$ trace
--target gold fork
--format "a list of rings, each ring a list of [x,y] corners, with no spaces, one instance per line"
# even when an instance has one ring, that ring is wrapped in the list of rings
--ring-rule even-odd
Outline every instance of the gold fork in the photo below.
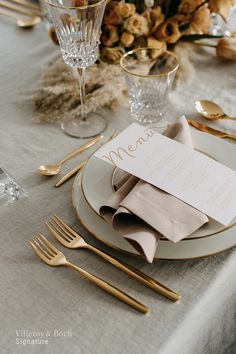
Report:
[[[61,252],[55,247],[42,235],[39,233],[35,240],[30,241],[31,246],[36,253],[41,259],[43,261],[47,264],[51,266],[65,266],[73,269],[79,272],[83,276],[87,279],[115,297],[126,303],[142,313],[147,313],[150,309],[146,306],[132,297],[107,282],[96,276],[73,264],[68,261],[62,252]]]
[[[169,288],[152,278],[146,274],[131,266],[113,257],[91,245],[85,242],[81,235],[80,235],[73,229],[69,226],[61,219],[55,215],[45,224],[48,228],[61,244],[68,248],[85,248],[93,252],[115,266],[119,269],[125,272],[137,280],[173,301],[181,300],[181,295],[175,292]]]

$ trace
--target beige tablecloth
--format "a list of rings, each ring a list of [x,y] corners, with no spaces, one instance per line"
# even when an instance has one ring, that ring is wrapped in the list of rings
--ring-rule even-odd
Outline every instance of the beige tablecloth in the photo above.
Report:
[[[44,27],[40,25],[32,31],[21,31],[15,27],[10,19],[1,17],[0,30],[0,165],[4,167],[23,185],[28,194],[28,198],[10,207],[0,209],[0,275],[1,353],[123,354],[215,354],[236,353],[236,250],[232,250],[216,257],[190,261],[158,261],[151,265],[140,259],[130,257],[112,250],[95,240],[81,225],[77,219],[71,200],[72,180],[57,190],[53,186],[56,179],[48,179],[37,175],[36,168],[41,164],[56,161],[78,146],[79,141],[64,134],[57,125],[41,125],[34,122],[35,113],[32,107],[26,104],[23,98],[26,91],[33,91],[39,78],[41,67],[57,54],[58,50],[47,37]],[[53,240],[42,223],[55,212],[82,233],[89,242],[121,258],[170,286],[181,293],[183,297],[181,303],[172,303],[138,283],[92,254],[84,250],[76,251],[63,249],[70,260],[119,286],[151,307],[153,311],[148,315],[144,316],[95,287],[73,271],[62,268],[50,268],[37,259],[29,246],[28,242],[37,232],[41,232]],[[189,117],[195,115],[193,103],[196,99],[205,98],[216,100],[223,105],[227,113],[236,115],[236,64],[219,64],[209,48],[203,55],[196,58],[196,75],[192,83],[180,88],[173,94],[167,117],[172,120],[183,114]],[[125,108],[114,114],[105,110],[111,126],[124,127],[129,123],[128,110]],[[23,340],[27,339],[31,332],[42,332],[43,339],[48,339],[48,344],[24,344]],[[74,160],[65,167],[64,172],[76,164]]]

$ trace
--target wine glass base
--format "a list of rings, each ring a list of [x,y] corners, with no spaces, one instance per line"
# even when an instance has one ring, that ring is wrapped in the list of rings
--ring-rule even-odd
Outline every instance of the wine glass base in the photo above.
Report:
[[[89,115],[88,113],[87,121],[83,121],[78,118],[75,118],[67,121],[63,121],[61,125],[62,130],[66,132],[69,135],[78,138],[83,139],[95,137],[106,130],[108,124],[105,118],[97,113],[93,112],[92,111]]]

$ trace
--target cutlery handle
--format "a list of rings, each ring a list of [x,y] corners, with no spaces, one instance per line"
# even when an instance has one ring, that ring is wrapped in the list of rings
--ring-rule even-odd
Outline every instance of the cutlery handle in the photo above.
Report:
[[[231,120],[236,121],[236,117],[229,116],[225,114],[222,118],[224,119],[228,119]]]
[[[0,15],[8,16],[9,17],[13,18],[17,20],[18,19],[17,15],[11,12],[5,11],[5,10],[0,8]]]
[[[233,140],[236,140],[236,135],[228,134],[227,135],[226,133],[225,138],[229,138]]]
[[[105,291],[117,298],[126,303],[137,310],[143,313],[147,313],[150,309],[146,306],[132,297],[107,282],[92,274],[73,264],[69,262],[65,265],[77,271],[83,276],[96,285]]]
[[[0,5],[2,7],[12,10],[21,14],[28,15],[28,16],[32,16],[33,14],[31,10],[27,9],[20,8],[14,5],[9,3],[5,3],[1,2]]]
[[[103,135],[99,135],[88,142],[79,147],[79,148],[75,150],[70,154],[60,161],[59,164],[62,164],[68,160],[72,158],[78,154],[82,153],[83,152],[94,145],[98,142],[103,138]]]
[[[57,182],[55,185],[55,187],[59,187],[60,186],[72,177],[80,170],[83,168],[86,163],[87,163],[88,159],[86,159],[83,161],[66,174],[59,180]],[[103,145],[114,138],[117,134],[117,133],[115,130],[114,133],[107,139],[106,140]],[[94,151],[96,151],[101,147],[99,147]]]
[[[36,10],[39,14],[41,11],[41,10],[39,6],[39,5],[29,2],[31,1],[23,0],[10,0],[13,2],[20,5],[31,8],[31,9]]]
[[[66,174],[59,180],[57,182],[55,185],[55,187],[59,187],[72,177],[80,170],[83,168],[86,163],[87,163],[88,159],[86,159],[83,161],[78,165]]]
[[[85,247],[92,251],[96,254],[109,262],[118,268],[131,276],[140,282],[151,288],[157,292],[168,298],[173,301],[177,301],[181,299],[181,295],[175,292],[169,288],[152,278],[146,274],[122,261],[119,260],[98,249],[93,246],[89,245]]]

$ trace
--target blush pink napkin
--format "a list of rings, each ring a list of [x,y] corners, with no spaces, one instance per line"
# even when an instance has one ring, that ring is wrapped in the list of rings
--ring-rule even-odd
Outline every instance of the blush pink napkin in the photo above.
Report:
[[[123,184],[100,209],[100,214],[108,223],[112,223],[114,229],[128,241],[147,261],[152,262],[157,248],[161,234],[171,241],[177,242],[191,234],[208,221],[207,216],[196,209],[192,207],[173,196],[134,176],[130,176]],[[164,132],[164,135],[188,146],[192,149],[193,147],[192,139],[187,120],[182,116]]]

